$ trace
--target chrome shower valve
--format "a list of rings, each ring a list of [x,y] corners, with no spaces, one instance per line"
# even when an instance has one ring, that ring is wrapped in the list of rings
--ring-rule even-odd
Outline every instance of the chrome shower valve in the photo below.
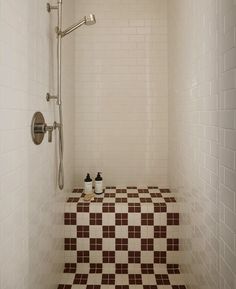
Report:
[[[55,125],[50,126],[45,123],[45,120],[41,112],[36,112],[33,117],[31,125],[31,134],[33,142],[37,145],[41,144],[43,140],[46,133],[48,133],[48,142],[51,143],[52,141],[52,135],[54,128],[55,130]]]

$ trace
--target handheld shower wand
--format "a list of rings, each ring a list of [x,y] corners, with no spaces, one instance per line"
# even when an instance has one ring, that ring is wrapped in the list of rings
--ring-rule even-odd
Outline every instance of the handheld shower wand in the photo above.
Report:
[[[88,26],[88,25],[92,25],[96,23],[96,19],[94,14],[89,14],[91,15],[85,17],[77,23],[71,26],[63,31],[62,28],[62,0],[58,0],[57,5],[53,6],[47,3],[47,11],[50,12],[53,10],[57,10],[58,17],[57,36],[57,96],[52,96],[49,94],[47,94],[47,101],[50,101],[52,99],[56,99],[59,107],[59,123],[54,122],[54,128],[58,128],[59,136],[59,158],[58,181],[58,185],[61,190],[64,188],[64,171],[63,160],[64,148],[63,125],[63,114],[62,105],[61,82],[61,69],[62,47],[61,43],[63,37],[69,34],[84,24]]]
[[[77,23],[71,26],[65,30],[58,33],[62,34],[60,35],[63,37],[69,34],[81,26],[85,24],[85,25],[89,26],[90,25],[94,25],[96,23],[96,19],[94,14],[90,14],[89,16],[86,16],[81,20]]]

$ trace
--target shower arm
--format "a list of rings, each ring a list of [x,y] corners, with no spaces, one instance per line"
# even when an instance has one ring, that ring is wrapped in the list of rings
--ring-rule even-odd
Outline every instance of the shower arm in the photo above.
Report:
[[[84,17],[80,22],[73,25],[72,25],[68,28],[63,31],[62,32],[59,28],[58,31],[58,36],[60,33],[61,37],[63,37],[69,34],[78,28],[86,23],[86,21]]]

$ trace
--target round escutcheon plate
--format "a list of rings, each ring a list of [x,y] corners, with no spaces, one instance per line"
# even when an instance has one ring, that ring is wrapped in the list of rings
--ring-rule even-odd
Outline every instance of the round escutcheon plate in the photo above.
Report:
[[[42,142],[44,138],[45,132],[44,133],[45,120],[43,114],[40,112],[36,112],[33,116],[31,124],[31,134],[33,142],[37,145],[40,145]]]

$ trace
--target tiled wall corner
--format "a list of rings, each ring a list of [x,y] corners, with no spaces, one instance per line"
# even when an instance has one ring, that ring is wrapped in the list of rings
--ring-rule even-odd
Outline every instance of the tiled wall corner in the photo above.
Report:
[[[181,227],[181,249],[183,253],[182,264],[182,269],[185,274],[188,288],[203,289],[219,288],[219,202],[218,198],[219,194],[219,107],[219,58],[218,37],[219,33],[218,24],[219,17],[218,12],[218,1],[211,1],[179,0],[177,1],[169,1],[169,28],[168,32],[169,38],[169,164],[170,186],[175,192],[180,205]]]
[[[221,46],[220,57],[221,55],[220,76],[221,81],[220,90],[220,189],[220,247],[220,263],[221,289],[231,289],[236,288],[236,2],[228,0],[226,1],[220,0],[220,38]]]
[[[107,185],[158,185],[167,186],[168,105],[167,56],[167,0],[159,0],[140,1],[132,0],[88,0],[76,0],[76,14],[82,16],[93,12],[96,16],[97,24],[91,27],[83,27],[76,35],[76,123],[75,127],[76,147],[75,153],[76,169],[76,184],[81,185],[86,172],[90,171],[93,175],[98,171],[102,171]]]
[[[169,1],[169,117],[169,141],[170,145],[169,156],[170,182],[172,188],[178,193],[182,209],[182,248],[185,258],[182,267],[188,277],[189,288],[209,288],[232,289],[236,288],[236,226],[236,165],[235,161],[236,149],[236,123],[235,119],[236,97],[236,2],[229,0],[220,0],[218,1]]]
[[[67,173],[66,188],[62,193],[57,190],[56,177],[57,161],[55,136],[51,145],[45,140],[41,146],[36,146],[32,143],[30,131],[31,119],[35,111],[41,111],[44,115],[47,122],[51,124],[57,116],[57,111],[54,103],[47,103],[45,97],[48,90],[55,92],[55,82],[56,37],[55,33],[56,19],[55,15],[50,16],[46,10],[46,0],[41,1],[35,0],[8,1],[0,0],[0,152],[0,257],[1,261],[0,270],[0,289],[27,289],[31,288],[40,289],[50,289],[55,287],[57,283],[57,275],[62,271],[63,253],[63,216],[65,193],[73,187],[73,156],[71,152],[74,148],[73,134],[65,133],[65,168]],[[73,122],[73,92],[74,82],[72,77],[69,81],[69,74],[73,74],[73,40],[68,39],[64,46],[68,53],[63,53],[64,60],[63,73],[63,89],[65,110],[64,119],[66,130]],[[65,1],[65,8],[64,19],[69,23],[73,22],[73,12],[73,0]]]

